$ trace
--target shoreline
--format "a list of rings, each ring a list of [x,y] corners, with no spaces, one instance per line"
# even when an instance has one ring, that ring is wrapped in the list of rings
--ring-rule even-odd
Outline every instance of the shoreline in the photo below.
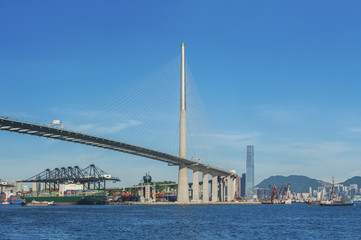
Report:
[[[191,202],[187,203],[169,202],[111,202],[106,204],[111,205],[254,205],[263,204],[260,202],[207,202],[209,203],[201,202]]]

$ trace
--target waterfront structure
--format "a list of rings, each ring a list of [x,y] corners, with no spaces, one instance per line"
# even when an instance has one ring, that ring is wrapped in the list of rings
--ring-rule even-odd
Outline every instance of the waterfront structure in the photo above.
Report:
[[[152,184],[152,178],[148,173],[144,176],[143,177],[143,186],[141,189],[141,202],[152,202],[156,200],[156,191],[155,186],[156,185]],[[153,194],[152,195],[152,190],[153,190]],[[150,196],[153,195],[153,198]],[[153,186],[153,189],[152,188]]]
[[[241,184],[241,197],[245,197],[245,196],[246,190],[245,192],[246,186],[246,173],[242,173]]]
[[[246,182],[246,196],[248,197],[252,197],[254,194],[254,148],[252,145],[248,145],[247,147],[246,166],[246,173],[247,177]]]

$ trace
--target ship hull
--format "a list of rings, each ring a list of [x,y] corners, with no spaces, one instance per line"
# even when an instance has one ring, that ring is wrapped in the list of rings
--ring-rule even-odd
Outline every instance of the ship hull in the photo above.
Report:
[[[88,205],[101,204],[105,204],[106,198],[106,196],[55,196],[57,197],[50,196],[48,197],[23,197],[26,201],[27,202],[37,201],[38,202],[54,202],[54,205]]]
[[[20,205],[24,202],[23,201],[22,199],[14,199],[16,200],[12,200],[9,202],[13,205]]]
[[[351,203],[333,203],[329,204],[318,204],[321,206],[352,206],[355,204]]]

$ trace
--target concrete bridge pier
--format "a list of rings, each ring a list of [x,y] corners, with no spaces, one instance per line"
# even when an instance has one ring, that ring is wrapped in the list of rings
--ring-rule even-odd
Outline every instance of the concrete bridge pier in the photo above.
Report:
[[[212,175],[212,202],[217,202],[218,200],[218,193],[219,195],[218,188],[218,176],[214,175],[213,177]]]
[[[209,177],[208,173],[203,173],[203,198],[203,202],[208,202],[209,200]]]
[[[232,184],[231,185],[231,193],[232,199],[233,201],[235,197],[236,183],[236,178],[232,176],[231,179]]]
[[[230,202],[233,200],[234,200],[235,192],[235,178],[231,176],[227,176],[227,201]]]
[[[226,177],[227,183],[227,202],[230,202],[231,200],[231,176],[227,176],[229,177]]]
[[[225,199],[225,189],[224,178],[222,177],[220,177],[220,201],[224,201]]]
[[[179,166],[178,185],[177,201],[185,203],[185,202],[189,202],[188,183],[188,176],[187,169],[186,165],[182,164],[180,165]]]
[[[200,201],[199,192],[200,192],[199,189],[199,171],[197,170],[193,170],[193,197],[192,201],[194,202],[198,202]]]

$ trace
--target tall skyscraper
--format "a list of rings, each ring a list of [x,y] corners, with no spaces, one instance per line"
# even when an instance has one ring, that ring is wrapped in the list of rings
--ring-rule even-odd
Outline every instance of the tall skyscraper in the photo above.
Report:
[[[252,197],[254,194],[254,153],[254,148],[252,145],[248,145],[250,146],[247,146],[246,166],[246,196],[248,197]]]

